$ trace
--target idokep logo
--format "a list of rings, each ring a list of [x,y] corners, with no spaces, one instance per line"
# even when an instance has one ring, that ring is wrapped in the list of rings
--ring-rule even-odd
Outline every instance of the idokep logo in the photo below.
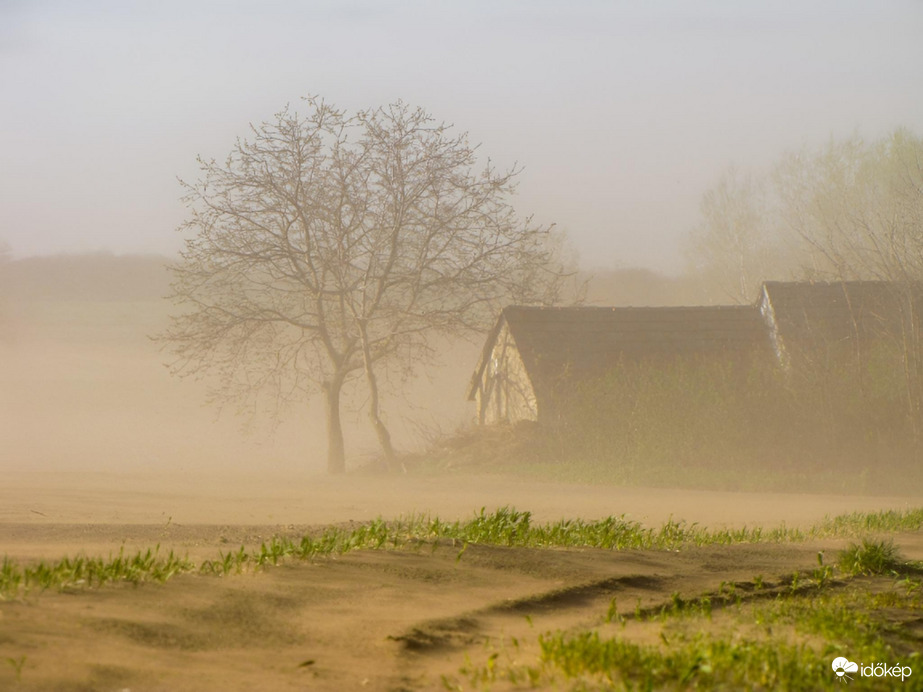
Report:
[[[851,662],[844,657],[836,657],[832,663],[832,667],[836,675],[839,680],[845,682],[852,679],[854,679],[846,673],[854,673],[858,672],[859,667],[857,663]]]
[[[903,666],[899,664],[893,666],[883,663],[874,663],[869,665],[853,663],[844,657],[836,657],[832,663],[832,668],[838,680],[845,683],[854,679],[849,673],[858,673],[861,677],[884,678],[898,678],[902,681],[911,676],[912,670],[910,666]]]

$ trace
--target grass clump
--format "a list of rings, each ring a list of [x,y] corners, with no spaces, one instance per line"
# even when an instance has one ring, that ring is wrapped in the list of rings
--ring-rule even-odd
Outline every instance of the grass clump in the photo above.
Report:
[[[892,540],[879,540],[863,538],[861,543],[853,543],[839,554],[838,566],[844,572],[851,575],[879,575],[898,571],[905,563]]]
[[[906,531],[915,531],[923,528],[923,508],[906,510],[887,510],[869,513],[854,512],[827,519],[815,530],[821,535],[836,536],[857,536],[869,533],[888,533]]]
[[[127,557],[121,549],[116,557],[102,558],[80,556],[52,562],[41,561],[31,566],[21,566],[5,557],[0,565],[0,600],[37,589],[42,591],[49,588],[64,590],[75,588],[99,587],[112,582],[128,582],[136,585],[148,581],[163,583],[178,574],[195,570],[195,565],[187,559],[179,557],[172,551],[166,556],[159,556],[159,545],[154,549],[149,549]]]

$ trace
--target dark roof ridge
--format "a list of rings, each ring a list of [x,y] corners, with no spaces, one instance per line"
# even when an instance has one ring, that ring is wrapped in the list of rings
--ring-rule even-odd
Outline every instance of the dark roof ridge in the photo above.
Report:
[[[904,283],[919,283],[912,281],[903,282],[879,279],[866,280],[858,279],[838,280],[807,280],[799,281],[777,280],[768,280],[763,282],[764,285],[780,285],[803,286],[807,287],[812,286],[833,286],[846,284],[851,285],[859,285],[863,284],[872,285],[890,285]]]
[[[654,306],[541,306],[511,305],[504,308],[502,312],[514,311],[555,312],[595,311],[602,312],[606,311],[610,312],[630,310],[661,311],[678,310],[751,310],[755,307],[751,304],[722,304],[720,305],[676,305]]]

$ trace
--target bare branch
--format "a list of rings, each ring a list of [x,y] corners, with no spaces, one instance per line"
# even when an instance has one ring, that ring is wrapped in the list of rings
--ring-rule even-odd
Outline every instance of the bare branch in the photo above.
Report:
[[[327,396],[332,470],[342,470],[342,442],[339,427],[339,389],[347,379],[362,372],[369,388],[372,424],[383,427],[376,369],[393,362],[409,372],[430,352],[429,341],[435,333],[450,334],[485,328],[505,302],[537,302],[555,294],[563,276],[547,228],[519,219],[510,203],[519,170],[499,171],[489,163],[477,171],[476,147],[425,112],[400,102],[349,116],[316,98],[307,98],[305,115],[285,107],[272,121],[252,126],[250,139],[239,139],[224,163],[199,159],[200,179],[182,185],[189,216],[180,229],[190,237],[173,272],[173,297],[180,309],[164,337],[174,347],[177,374],[217,375],[216,397],[252,406],[264,389],[279,406],[317,389]]]

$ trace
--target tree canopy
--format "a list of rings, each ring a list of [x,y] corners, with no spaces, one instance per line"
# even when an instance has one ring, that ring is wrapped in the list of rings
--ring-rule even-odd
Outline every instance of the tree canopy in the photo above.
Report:
[[[189,216],[180,229],[189,235],[180,262],[173,266],[173,296],[179,307],[165,336],[177,356],[175,373],[216,375],[215,396],[253,410],[267,404],[272,410],[321,390],[326,402],[329,471],[340,472],[346,467],[340,415],[340,394],[347,380],[362,380],[369,392],[369,415],[387,458],[393,458],[390,437],[380,413],[378,368],[390,362],[408,370],[432,355],[431,336],[483,329],[506,301],[530,303],[554,300],[560,277],[548,228],[519,217],[510,203],[519,169],[499,171],[489,162],[477,168],[476,147],[422,110],[400,102],[350,115],[316,98],[307,98],[304,113],[286,107],[271,120],[252,127],[249,139],[239,139],[224,162],[201,159],[199,179],[183,183]]]
[[[858,136],[830,140],[825,146],[785,154],[770,168],[762,172],[742,172],[732,166],[703,196],[700,220],[688,239],[688,253],[697,270],[718,285],[722,293],[739,302],[750,302],[762,280],[798,277],[839,280],[874,279],[906,282],[923,280],[923,140],[905,129],[898,129],[883,138],[869,141]]]

